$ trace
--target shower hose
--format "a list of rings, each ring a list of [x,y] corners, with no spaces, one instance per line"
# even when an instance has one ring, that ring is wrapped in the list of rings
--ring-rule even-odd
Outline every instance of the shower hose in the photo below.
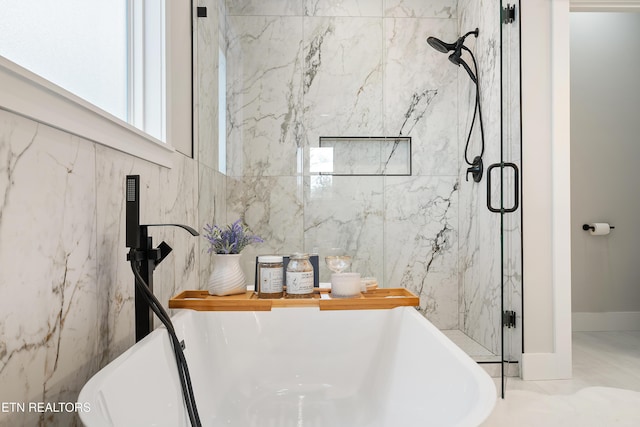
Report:
[[[175,330],[168,314],[151,291],[141,275],[138,268],[137,263],[132,255],[131,260],[131,265],[135,278],[136,287],[140,292],[149,306],[166,328],[170,337],[171,342],[175,357],[185,405],[189,418],[192,427],[201,427],[201,423],[197,409],[190,376],[187,363],[184,355],[182,347],[175,333]]]

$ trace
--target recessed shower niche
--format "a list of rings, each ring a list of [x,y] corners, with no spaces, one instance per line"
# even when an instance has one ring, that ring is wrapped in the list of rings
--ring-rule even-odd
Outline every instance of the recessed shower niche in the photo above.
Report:
[[[411,137],[397,136],[399,137],[320,137],[319,147],[310,147],[310,174],[341,175],[361,175],[411,176]]]

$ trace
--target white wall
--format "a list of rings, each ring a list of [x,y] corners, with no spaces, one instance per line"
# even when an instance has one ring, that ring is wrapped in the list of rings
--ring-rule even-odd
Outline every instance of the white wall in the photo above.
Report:
[[[640,155],[638,110],[640,112],[640,82],[637,77],[640,66],[640,13],[574,12],[571,17],[571,141],[572,307],[574,314],[574,330],[640,328],[636,322],[640,309],[640,272],[637,268],[637,239],[640,235],[640,200],[637,196],[637,184],[640,180],[640,169],[636,166]],[[613,223],[617,228],[609,235],[594,237],[580,228],[583,223],[596,221]],[[597,325],[585,324],[585,313],[602,313],[601,320]],[[606,312],[618,312],[617,317],[630,315],[629,322],[608,322]]]
[[[523,246],[524,348],[521,373],[524,379],[566,378],[571,376],[570,259],[570,244],[569,113],[568,97],[569,71],[568,26],[569,0],[532,0],[522,3],[521,17],[522,23],[523,193]]]
[[[522,12],[523,92],[523,205],[525,212],[523,228],[524,252],[525,348],[522,370],[524,379],[543,379],[566,378],[571,376],[571,318],[570,175],[571,164],[570,159],[569,50],[569,9],[640,10],[640,1],[602,1],[532,0],[523,2]]]

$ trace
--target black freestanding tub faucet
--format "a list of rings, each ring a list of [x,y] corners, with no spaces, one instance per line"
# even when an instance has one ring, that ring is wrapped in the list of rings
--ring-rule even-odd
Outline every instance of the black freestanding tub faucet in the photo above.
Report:
[[[150,292],[153,293],[153,272],[156,266],[166,258],[172,249],[165,241],[161,242],[157,249],[153,247],[152,237],[148,233],[148,227],[171,226],[182,228],[194,236],[200,235],[195,229],[186,225],[178,224],[149,224],[143,225],[139,224],[139,213],[140,209],[139,196],[139,175],[127,175],[126,180],[126,246],[131,249],[126,259],[137,267],[140,275]],[[141,289],[136,285],[135,290],[135,323],[136,343],[151,332],[153,323],[153,314],[152,307],[144,296]]]

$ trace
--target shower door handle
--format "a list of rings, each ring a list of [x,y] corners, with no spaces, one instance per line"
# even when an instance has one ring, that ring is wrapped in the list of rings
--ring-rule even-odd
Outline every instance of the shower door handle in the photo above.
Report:
[[[487,178],[487,206],[489,211],[499,213],[510,213],[514,212],[518,209],[519,203],[519,170],[516,164],[512,163],[494,163],[488,167],[486,172]],[[495,208],[492,206],[491,195],[491,191],[492,187],[491,182],[492,170],[497,167],[504,168],[508,167],[513,169],[514,173],[514,205],[510,208]]]

